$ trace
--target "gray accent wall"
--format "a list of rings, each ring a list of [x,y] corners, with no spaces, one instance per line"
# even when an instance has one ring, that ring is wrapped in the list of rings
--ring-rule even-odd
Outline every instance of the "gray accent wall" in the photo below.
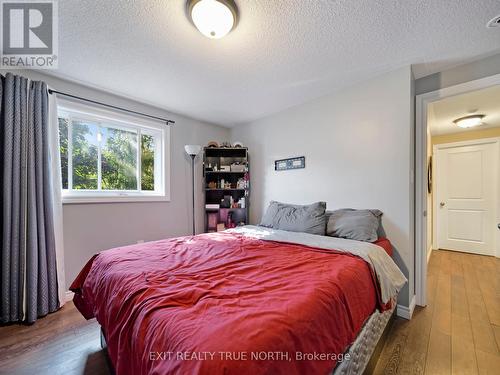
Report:
[[[386,233],[395,247],[394,259],[411,282],[402,291],[398,302],[407,307],[414,293],[414,267],[413,212],[414,188],[412,176],[414,159],[412,146],[414,134],[413,105],[413,77],[409,66],[364,82],[335,93],[289,109],[268,117],[230,129],[233,141],[241,141],[250,149],[251,181],[251,223],[258,223],[269,202],[275,200],[296,204],[306,204],[317,201],[326,201],[328,209],[345,208],[377,208],[384,212],[382,223]],[[307,168],[287,171],[274,171],[274,160],[305,155]]]
[[[43,80],[53,89],[146,113],[168,118],[177,122],[171,129],[171,202],[149,202],[81,204],[64,204],[63,211],[65,255],[65,267],[67,286],[69,285],[90,257],[101,250],[135,243],[140,240],[148,241],[191,234],[191,178],[190,159],[185,153],[184,144],[197,144],[204,145],[211,140],[224,141],[230,138],[229,129],[196,120],[89,87],[35,71],[19,71],[12,72],[32,79]],[[202,169],[201,158],[197,158],[196,182],[197,232],[203,232],[203,192],[201,183]],[[137,95],[139,96],[142,88],[138,87]],[[7,72],[0,70],[3,75]]]

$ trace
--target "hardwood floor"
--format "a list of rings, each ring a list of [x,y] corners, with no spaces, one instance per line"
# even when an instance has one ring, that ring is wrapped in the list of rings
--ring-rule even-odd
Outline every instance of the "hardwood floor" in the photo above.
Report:
[[[55,375],[64,374],[79,374],[100,375],[109,374],[106,355],[101,349],[100,343],[99,326],[95,320],[86,321],[74,306],[72,302],[68,302],[62,309],[39,320],[32,326],[20,325],[12,325],[0,327],[0,374],[12,375],[17,374]]]
[[[375,370],[374,374],[422,374],[435,375],[448,374],[500,374],[500,260],[492,257],[481,256],[450,251],[439,250],[432,253],[428,269],[428,306],[424,308],[417,307],[411,322],[397,318],[392,327],[390,333]]]
[[[429,305],[425,308],[417,308],[411,321],[396,318],[375,370],[374,374],[426,374],[430,375],[453,374],[500,374],[500,259],[447,251],[433,251],[428,269],[428,295]],[[106,355],[100,348],[99,327],[95,320],[87,321],[81,316],[72,303],[68,303],[59,311],[39,320],[32,326],[13,325],[0,328],[0,374],[34,374],[38,375],[73,374],[109,374]]]

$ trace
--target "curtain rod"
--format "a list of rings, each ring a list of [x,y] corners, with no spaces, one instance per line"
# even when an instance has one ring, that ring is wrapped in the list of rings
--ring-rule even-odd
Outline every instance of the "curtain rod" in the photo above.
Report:
[[[166,125],[175,124],[175,121],[155,116],[136,111],[131,110],[116,106],[100,102],[85,98],[58,91],[50,89],[48,89],[48,94],[56,94],[69,97],[83,101],[89,102],[95,104],[106,107],[111,108],[125,112],[131,113],[145,117],[154,119],[166,122]]]

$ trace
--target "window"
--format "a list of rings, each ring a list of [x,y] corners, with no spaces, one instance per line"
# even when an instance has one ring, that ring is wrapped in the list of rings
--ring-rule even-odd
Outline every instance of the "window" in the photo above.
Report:
[[[60,100],[58,110],[59,134],[63,196],[63,203],[151,200],[169,200],[167,149],[169,128],[165,124],[147,120],[133,116],[129,116],[117,111],[110,111],[95,107]]]

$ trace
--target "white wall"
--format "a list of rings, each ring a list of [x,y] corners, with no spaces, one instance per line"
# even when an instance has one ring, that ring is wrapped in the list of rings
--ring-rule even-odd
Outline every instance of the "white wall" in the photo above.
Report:
[[[413,186],[410,179],[413,167],[412,147],[413,131],[413,117],[412,76],[409,66],[336,93],[290,109],[260,120],[233,128],[231,134],[233,141],[239,140],[249,147],[250,155],[251,192],[251,222],[257,223],[270,200],[301,204],[322,200],[327,202],[329,209],[346,207],[361,208],[378,208],[384,212],[383,225],[396,250],[395,260],[410,280],[410,286],[401,291],[399,303],[408,306],[413,290],[414,265],[413,242]],[[274,160],[295,156],[306,156],[306,169],[274,172]]]
[[[190,159],[184,152],[184,144],[205,144],[210,140],[224,141],[229,139],[229,129],[205,123],[159,109],[85,86],[32,71],[14,71],[13,73],[45,81],[54,89],[95,100],[167,118],[176,121],[171,130],[171,202],[75,204],[65,204],[63,209],[66,283],[69,285],[90,257],[98,251],[118,246],[134,243],[138,240],[153,240],[191,234],[191,176]],[[200,179],[202,174],[200,157],[197,163],[196,197],[197,201],[197,232],[203,231],[204,222],[203,211],[203,192]],[[138,87],[139,94],[142,88]]]

